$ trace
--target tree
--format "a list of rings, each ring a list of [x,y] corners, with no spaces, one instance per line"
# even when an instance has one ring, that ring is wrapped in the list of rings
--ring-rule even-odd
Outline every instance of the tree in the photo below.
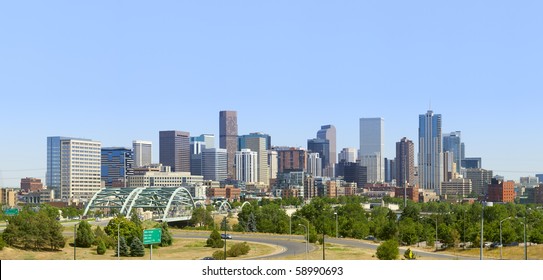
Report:
[[[134,257],[141,257],[145,255],[145,252],[143,244],[140,240],[139,238],[135,237],[132,242],[130,246],[130,255]]]
[[[95,240],[95,245],[97,245],[101,242],[103,242],[107,250],[108,249],[115,248],[115,247],[117,244],[116,240],[110,236],[109,236],[104,232],[100,226],[99,226],[94,230]]]
[[[169,230],[168,224],[165,222],[159,224],[155,227],[161,228],[162,233],[161,234],[161,242],[159,246],[162,247],[167,247],[172,245],[173,243],[173,239]]]
[[[62,233],[64,227],[55,219],[58,215],[58,211],[52,207],[46,206],[42,206],[38,210],[27,207],[23,208],[18,215],[10,218],[9,223],[4,231],[3,236],[4,240],[9,245],[29,249],[37,250],[48,249],[57,250],[65,246],[65,240]]]
[[[0,250],[4,250],[3,249],[6,245],[6,244],[3,238],[3,234],[0,234]]]
[[[103,240],[99,240],[98,242],[97,249],[97,254],[100,255],[104,255],[106,251],[106,246]]]
[[[224,242],[221,237],[220,233],[216,230],[213,230],[211,234],[209,239],[207,239],[206,243],[206,247],[217,248],[221,248],[224,246]]]
[[[131,244],[133,238],[136,237],[142,239],[143,232],[134,222],[129,220],[122,216],[117,216],[109,221],[108,225],[104,228],[105,233],[114,239],[117,239],[117,233],[118,227],[120,231],[119,235],[125,238],[126,241]]]
[[[119,243],[119,247],[116,248],[116,252],[115,253],[120,255],[121,256],[130,256],[129,248],[124,237],[122,236],[120,236]]]
[[[399,246],[396,240],[388,240],[381,244],[377,249],[377,252],[376,254],[379,260],[394,260],[398,259],[399,255]]]
[[[248,225],[247,223],[248,231],[251,232],[257,232],[257,225],[256,218],[253,212],[249,216]]]
[[[85,221],[81,221],[78,226],[77,231],[76,239],[75,242],[75,246],[83,248],[90,248],[93,244],[95,241],[95,236],[93,232],[89,223]]]

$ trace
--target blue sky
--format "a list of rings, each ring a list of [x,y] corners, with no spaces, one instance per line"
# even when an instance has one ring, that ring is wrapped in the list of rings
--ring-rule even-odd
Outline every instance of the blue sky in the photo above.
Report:
[[[219,110],[238,110],[239,134],[260,131],[270,134],[274,145],[304,146],[323,124],[333,124],[337,127],[338,148],[359,146],[358,120],[362,117],[381,117],[385,118],[386,156],[394,157],[394,143],[405,136],[417,142],[418,117],[430,108],[443,115],[443,132],[462,130],[467,156],[483,156],[483,166],[511,179],[543,172],[540,122],[543,85],[543,31],[542,3],[537,1],[268,1],[39,1],[5,1],[0,4],[0,91],[1,95],[0,186],[19,186],[19,178],[29,176],[44,178],[46,165],[46,137],[57,135],[88,138],[101,141],[104,146],[130,146],[133,139],[151,140],[154,144],[154,161],[158,161],[158,130],[187,130],[193,135],[218,132]]]

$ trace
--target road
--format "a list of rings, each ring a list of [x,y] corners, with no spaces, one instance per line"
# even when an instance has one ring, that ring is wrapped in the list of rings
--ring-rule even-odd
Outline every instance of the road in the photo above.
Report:
[[[305,253],[305,243],[303,243],[303,237],[299,236],[291,236],[289,241],[289,235],[273,235],[251,234],[242,234],[236,235],[234,232],[233,236],[235,240],[254,242],[279,246],[284,248],[282,252],[273,255],[256,258],[254,259],[280,259],[289,256],[297,255]],[[375,243],[369,243],[361,240],[337,238],[327,238],[326,242],[357,248],[372,250],[376,250],[379,244]],[[410,248],[419,258],[426,259],[451,260],[475,260],[476,258],[457,256],[440,253],[426,252],[415,248]],[[207,239],[209,237],[209,233],[205,232],[200,233],[196,232],[187,232],[185,233],[177,233],[173,235],[176,238],[203,238]],[[309,247],[310,252],[317,249],[312,243]],[[406,249],[400,249],[400,254],[403,255]]]

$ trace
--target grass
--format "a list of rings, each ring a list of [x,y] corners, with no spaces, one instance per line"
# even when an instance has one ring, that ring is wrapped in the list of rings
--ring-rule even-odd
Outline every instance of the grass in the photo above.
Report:
[[[524,260],[524,246],[517,246],[515,247],[503,247],[503,251],[502,255],[504,260]],[[447,249],[445,252],[452,255],[457,255],[475,257],[480,257],[480,248],[471,248],[466,250],[460,249]],[[528,259],[535,260],[543,260],[543,245],[540,245],[527,246]],[[493,249],[484,249],[483,254],[483,259],[500,259],[500,248]]]
[[[216,249],[204,247],[205,241],[197,239],[175,239],[173,246],[161,248],[157,246],[153,246],[153,260],[197,260],[209,256],[214,252],[221,249]],[[45,251],[26,251],[7,247],[0,251],[0,260],[73,260],[73,247],[67,246],[60,251],[51,252]],[[108,249],[104,255],[96,254],[96,247],[91,248],[76,248],[76,258],[79,260],[116,260],[115,249]],[[248,243],[251,249],[248,255],[230,259],[246,259],[255,257],[268,255],[276,252],[280,248],[257,243]],[[144,257],[121,257],[122,260],[148,260],[150,256],[150,248],[145,248],[146,252]],[[227,249],[232,245],[239,242],[233,241],[227,242]],[[67,243],[71,242],[74,240],[68,240]]]

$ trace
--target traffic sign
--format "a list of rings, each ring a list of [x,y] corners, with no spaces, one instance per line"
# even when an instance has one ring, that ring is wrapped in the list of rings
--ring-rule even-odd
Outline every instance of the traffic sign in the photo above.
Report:
[[[4,211],[4,214],[10,216],[18,215],[19,214],[19,210],[16,208],[10,208],[12,209],[8,209]]]
[[[146,245],[150,244],[161,243],[161,229],[159,228],[156,228],[152,229],[144,230],[143,235],[143,244]]]

